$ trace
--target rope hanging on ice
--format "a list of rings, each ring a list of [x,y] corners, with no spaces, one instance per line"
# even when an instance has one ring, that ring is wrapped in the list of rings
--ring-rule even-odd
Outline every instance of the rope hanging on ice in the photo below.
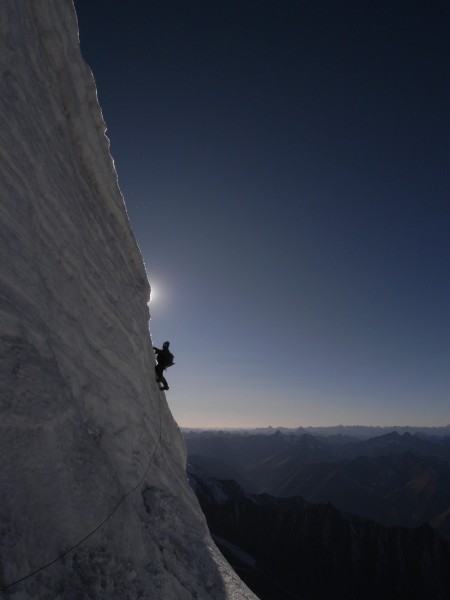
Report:
[[[141,486],[147,475],[153,462],[157,450],[160,445],[162,450],[162,429],[161,406],[161,396],[159,402],[159,437],[143,476],[137,484],[119,500],[111,512],[105,517],[101,523],[96,526],[93,530],[74,545],[59,555],[54,559],[17,580],[5,585],[0,585],[0,590],[3,592],[12,587],[32,577],[45,570],[57,562],[80,546],[102,527],[114,514],[125,499]]]

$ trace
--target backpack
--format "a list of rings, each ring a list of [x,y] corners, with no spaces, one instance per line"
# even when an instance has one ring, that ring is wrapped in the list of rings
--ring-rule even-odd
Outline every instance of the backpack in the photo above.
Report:
[[[165,366],[166,368],[174,365],[174,356],[173,354],[169,352],[164,358],[165,360]]]

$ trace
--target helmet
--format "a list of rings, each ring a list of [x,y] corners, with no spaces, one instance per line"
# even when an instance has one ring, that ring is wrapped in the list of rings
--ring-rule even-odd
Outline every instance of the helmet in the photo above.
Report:
[[[163,348],[168,348],[170,344],[170,342],[169,341],[165,341],[163,344]]]

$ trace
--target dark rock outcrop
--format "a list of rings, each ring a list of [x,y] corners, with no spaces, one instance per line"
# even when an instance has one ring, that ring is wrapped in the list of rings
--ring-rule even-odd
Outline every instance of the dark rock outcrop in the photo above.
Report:
[[[450,596],[450,545],[426,525],[418,528],[386,527],[369,520],[342,513],[329,504],[311,505],[301,498],[274,498],[267,495],[247,495],[232,481],[215,481],[213,487],[210,480],[203,478],[198,474],[190,474],[191,484],[198,497],[212,533],[248,553],[255,561],[256,567],[241,564],[236,556],[235,567],[241,576],[258,594],[262,600],[274,600],[280,598],[306,600],[334,599],[359,600],[399,599],[410,600],[447,600]]]

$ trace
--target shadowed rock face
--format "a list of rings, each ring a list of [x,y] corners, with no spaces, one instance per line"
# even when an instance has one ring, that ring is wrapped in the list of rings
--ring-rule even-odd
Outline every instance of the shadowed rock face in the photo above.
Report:
[[[412,529],[400,527],[384,527],[372,521],[342,513],[330,505],[312,505],[300,498],[274,498],[267,495],[246,496],[234,482],[205,479],[197,473],[191,473],[190,479],[205,514],[212,533],[243,550],[256,561],[256,569],[239,561],[239,556],[228,555],[238,572],[258,594],[262,600],[288,599],[337,599],[373,600],[381,598],[396,599],[447,599],[450,594],[450,546],[428,526]]]
[[[0,133],[0,245],[2,261],[0,276],[0,411],[0,585],[21,598],[107,599],[142,598],[184,599],[196,598],[254,598],[231,570],[213,544],[197,502],[186,481],[184,442],[154,379],[154,360],[148,328],[148,283],[145,269],[129,223],[113,165],[92,74],[81,58],[74,9],[71,0],[2,1],[0,5],[1,50]],[[59,557],[56,562],[38,574],[11,585]]]

